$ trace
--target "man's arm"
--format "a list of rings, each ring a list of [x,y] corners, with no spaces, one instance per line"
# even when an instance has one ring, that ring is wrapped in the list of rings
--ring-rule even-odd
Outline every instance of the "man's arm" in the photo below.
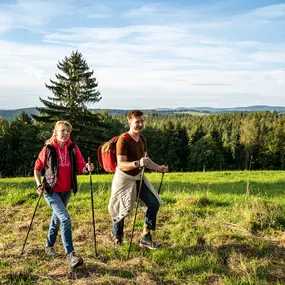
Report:
[[[141,168],[143,166],[144,166],[149,169],[160,172],[168,172],[168,166],[166,165],[159,165],[154,162],[150,159],[151,158],[147,156],[147,153],[145,153],[145,157],[141,158],[140,163]]]
[[[141,167],[145,167],[152,170],[160,172],[168,172],[168,166],[164,165],[159,165],[155,163],[145,154],[146,156],[142,158],[138,161],[130,161],[132,162],[127,161],[127,156],[118,155],[117,158],[117,164],[120,170],[124,171],[128,171]]]
[[[120,170],[125,171],[129,171],[138,168],[143,166],[139,164],[139,160],[137,161],[127,161],[127,156],[121,155],[117,155],[117,165]]]

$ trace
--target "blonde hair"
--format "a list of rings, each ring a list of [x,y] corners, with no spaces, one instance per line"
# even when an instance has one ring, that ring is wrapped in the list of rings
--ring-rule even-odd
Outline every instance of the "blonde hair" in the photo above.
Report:
[[[68,127],[71,133],[72,129],[72,125],[67,121],[57,121],[54,127],[52,136],[47,140],[46,140],[45,144],[47,145],[53,142],[56,137],[56,132],[58,128],[58,127],[63,125]]]

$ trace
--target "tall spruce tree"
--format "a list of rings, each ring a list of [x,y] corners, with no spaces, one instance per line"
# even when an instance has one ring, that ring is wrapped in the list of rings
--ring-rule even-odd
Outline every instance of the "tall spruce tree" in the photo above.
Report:
[[[101,100],[100,92],[97,90],[98,84],[95,77],[93,77],[94,71],[91,71],[86,61],[83,57],[81,53],[77,51],[73,51],[71,55],[58,62],[57,67],[60,72],[55,74],[56,80],[50,79],[50,84],[46,84],[46,86],[53,94],[53,96],[48,96],[48,100],[40,99],[44,106],[36,109],[40,112],[40,116],[34,115],[32,116],[36,121],[46,123],[52,125],[59,120],[67,120],[73,125],[73,131],[71,135],[72,140],[78,143],[84,155],[88,155],[95,156],[98,145],[100,143],[104,140],[102,129],[104,128],[104,124],[100,122],[100,118],[98,114],[91,113],[87,108],[88,105],[95,103]]]

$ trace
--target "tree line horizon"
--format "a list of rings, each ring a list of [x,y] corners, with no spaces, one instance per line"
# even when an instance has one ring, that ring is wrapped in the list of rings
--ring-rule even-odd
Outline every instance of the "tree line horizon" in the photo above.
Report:
[[[157,113],[145,113],[146,128],[144,132],[147,142],[148,153],[153,160],[159,163],[167,163],[171,172],[235,170],[285,170],[285,136],[284,132],[285,116],[274,111],[262,111],[258,112],[237,112],[229,114],[212,114],[205,116],[192,116],[188,114],[173,114],[168,116]],[[106,111],[100,111],[90,112],[87,108],[89,104],[98,102],[102,98],[98,88],[98,83],[82,54],[77,51],[73,51],[70,57],[66,57],[57,64],[59,71],[46,87],[54,94],[46,100],[39,98],[45,107],[37,108],[39,115],[29,115],[24,112],[10,121],[0,117],[0,177],[29,176],[33,174],[34,163],[46,140],[51,136],[54,123],[58,120],[68,120],[74,128],[70,138],[78,144],[85,159],[89,156],[96,164],[95,173],[105,173],[99,167],[97,160],[97,150],[100,145],[111,138],[128,130],[126,114],[111,115]]]

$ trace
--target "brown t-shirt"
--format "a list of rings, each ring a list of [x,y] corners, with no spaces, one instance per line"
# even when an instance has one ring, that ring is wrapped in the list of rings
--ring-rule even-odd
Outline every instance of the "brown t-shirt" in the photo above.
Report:
[[[141,135],[138,142],[137,142],[127,133],[123,133],[119,138],[116,145],[116,154],[118,155],[127,156],[127,162],[140,160],[145,155],[146,149],[146,144],[145,137]],[[129,171],[124,171],[126,174],[134,176],[136,176],[140,171],[139,167]]]

